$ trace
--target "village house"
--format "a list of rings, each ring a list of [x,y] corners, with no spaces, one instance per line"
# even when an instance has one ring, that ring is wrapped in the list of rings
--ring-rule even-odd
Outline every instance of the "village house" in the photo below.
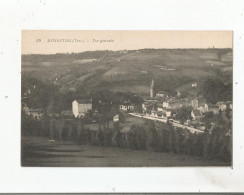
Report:
[[[143,104],[142,102],[142,112],[145,113],[146,113],[149,109],[150,111],[153,105],[148,102],[144,102]]]
[[[197,109],[199,110],[203,113],[208,112],[208,105],[205,103],[201,102],[201,104],[200,102]]]
[[[151,110],[151,112],[149,116],[163,118],[167,117],[166,116],[166,109],[165,109],[162,111],[158,111],[153,107]]]
[[[231,129],[230,129],[226,132],[225,136],[229,136],[230,137],[232,133]]]
[[[35,119],[39,119],[38,120],[42,118],[44,114],[42,109],[36,109],[30,108],[24,103],[22,103],[22,109],[25,113],[27,115]]]
[[[165,116],[165,112],[159,111],[157,113],[157,117],[164,118]]]
[[[153,108],[152,108],[150,116],[157,117],[157,111],[154,107],[153,105]]]
[[[182,103],[180,101],[176,100],[172,100],[168,102],[168,107],[166,107],[167,109],[176,110],[182,107]]]
[[[185,125],[189,126],[191,121],[189,118],[184,122],[184,126]]]
[[[29,111],[29,107],[24,103],[22,103],[22,110],[27,114]]]
[[[113,121],[115,122],[119,122],[119,115],[118,114],[113,116]]]
[[[160,101],[151,98],[147,98],[147,100],[146,98],[142,104],[142,109],[143,113],[147,110],[151,110],[153,106],[156,106],[159,102]]]
[[[151,115],[151,111],[152,110],[148,109],[143,113],[147,116],[150,116]]]
[[[219,110],[224,111],[226,110],[227,106],[224,102],[220,101],[216,103],[216,106],[218,106]]]
[[[169,109],[166,109],[166,115],[167,119],[169,117],[171,117],[172,113],[173,112]]]
[[[90,110],[92,110],[92,101],[90,100],[86,100],[82,99],[84,100],[74,100],[72,103],[72,111],[73,113],[76,118],[79,117],[83,116]]]
[[[203,131],[207,128],[203,125],[200,125],[195,128],[202,130]]]
[[[169,106],[169,101],[164,101],[163,104],[163,108],[168,108]]]
[[[229,107],[232,111],[233,107],[232,103],[231,102],[229,105]]]
[[[192,88],[197,88],[198,84],[197,86],[197,82],[193,82],[195,83],[192,83]]]
[[[29,89],[25,92],[24,93],[24,97],[26,97],[30,95],[31,94],[31,90]]]
[[[120,110],[122,110],[126,112],[130,112],[134,111],[134,105],[130,104],[132,103],[126,102],[124,103],[119,106]]]
[[[208,112],[208,106],[205,99],[201,97],[200,96],[197,100],[196,98],[191,100],[191,106],[192,106],[194,110],[199,110],[203,113]],[[187,105],[190,106],[190,104]]]
[[[202,112],[199,110],[192,110],[191,115],[194,121],[195,120],[201,120],[199,119],[203,118]]]
[[[165,111],[164,106],[163,108],[163,103],[158,103],[157,106],[157,111],[161,112]]]
[[[25,113],[35,119],[39,119],[38,120],[42,118],[44,114],[42,111],[42,109],[34,109],[30,108],[32,109],[27,109],[29,110]]]
[[[229,107],[232,111],[233,107],[232,102],[231,101],[227,101],[226,103],[227,107]]]
[[[208,110],[209,112],[213,112],[213,114],[219,114],[219,107],[218,106],[213,104],[209,104],[208,106]]]
[[[198,100],[197,99],[193,99],[191,102],[193,109],[197,109],[198,107]]]
[[[160,91],[156,93],[156,97],[168,97],[167,93],[163,91]]]
[[[177,91],[177,97],[180,97],[181,95],[180,91]]]
[[[191,99],[187,98],[184,98],[180,100],[182,105],[182,107],[187,107],[192,106],[192,104]]]

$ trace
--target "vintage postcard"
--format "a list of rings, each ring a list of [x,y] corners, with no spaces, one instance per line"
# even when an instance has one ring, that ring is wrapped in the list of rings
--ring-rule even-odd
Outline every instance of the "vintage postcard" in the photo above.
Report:
[[[28,167],[179,167],[232,166],[232,124],[233,52],[232,47],[233,31],[76,31],[22,30],[21,82],[21,166]]]

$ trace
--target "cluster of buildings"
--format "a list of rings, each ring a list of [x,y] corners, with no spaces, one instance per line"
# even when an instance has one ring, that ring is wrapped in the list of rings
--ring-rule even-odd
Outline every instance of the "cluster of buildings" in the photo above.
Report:
[[[81,100],[74,100],[72,103],[72,110],[65,110],[63,111],[59,114],[48,113],[49,116],[52,117],[58,117],[62,116],[66,118],[70,118],[72,117],[79,118],[85,116],[85,114],[92,110],[92,100],[83,99]],[[38,109],[30,108],[24,103],[22,105],[22,109],[25,113],[27,115],[30,117],[34,118],[32,119],[40,120],[44,115],[43,109],[37,108]]]
[[[148,116],[162,118],[166,119],[177,118],[177,111],[184,107],[192,108],[191,113],[186,122],[186,125],[199,124],[204,117],[206,112],[211,112],[214,114],[219,114],[219,112],[224,111],[228,108],[232,110],[232,101],[223,102],[221,101],[214,104],[207,103],[205,99],[201,97],[192,97],[182,98],[180,93],[178,91],[176,96],[171,98],[168,93],[164,91],[160,91],[154,94],[154,80],[152,80],[150,88],[149,97],[144,98],[144,102],[142,104],[142,114]],[[71,117],[80,118],[85,116],[89,112],[93,110],[92,99],[77,99],[72,102],[72,110],[62,111],[61,115],[67,118]],[[24,112],[29,116],[33,118],[38,120],[42,118],[44,114],[42,109],[35,109],[29,108],[25,105],[22,106]],[[119,110],[123,112],[135,112],[135,105],[127,101],[120,105],[119,106]],[[118,114],[113,119],[115,122],[119,120]],[[193,87],[197,87],[197,83],[193,83]]]
[[[209,112],[213,112],[213,114],[219,114],[220,111],[225,111],[228,107],[232,110],[232,101],[222,102],[218,102],[214,104],[207,103],[203,97],[194,97],[180,98],[181,95],[178,91],[176,97],[170,97],[168,93],[164,91],[161,91],[154,94],[154,80],[152,80],[149,93],[151,97],[145,98],[142,104],[142,113],[148,116],[163,118],[173,118],[177,115],[177,110],[184,107],[192,107],[191,115],[192,116],[188,118],[194,121],[199,121],[204,117],[204,113]],[[119,106],[121,110],[128,112],[134,112],[134,105],[127,102]],[[191,87],[197,87],[197,83],[193,83]]]
[[[25,113],[27,115],[35,119],[39,120],[43,117],[44,113],[42,109],[35,109],[27,107],[27,106],[26,104],[22,104],[22,109]]]

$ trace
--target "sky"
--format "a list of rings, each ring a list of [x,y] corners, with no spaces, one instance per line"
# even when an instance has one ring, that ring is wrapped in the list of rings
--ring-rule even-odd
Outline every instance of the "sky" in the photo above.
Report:
[[[123,49],[131,50],[149,48],[214,48],[232,48],[232,31],[86,31],[80,30],[72,31],[70,30],[66,31],[62,30],[58,31],[54,30],[22,30],[22,54],[45,54],[66,53],[102,50],[125,50]]]

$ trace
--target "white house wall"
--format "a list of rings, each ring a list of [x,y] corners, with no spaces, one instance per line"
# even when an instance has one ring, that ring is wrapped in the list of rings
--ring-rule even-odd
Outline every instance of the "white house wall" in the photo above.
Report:
[[[72,104],[72,111],[75,117],[78,117],[79,116],[78,107],[78,102],[77,101],[73,101]]]

